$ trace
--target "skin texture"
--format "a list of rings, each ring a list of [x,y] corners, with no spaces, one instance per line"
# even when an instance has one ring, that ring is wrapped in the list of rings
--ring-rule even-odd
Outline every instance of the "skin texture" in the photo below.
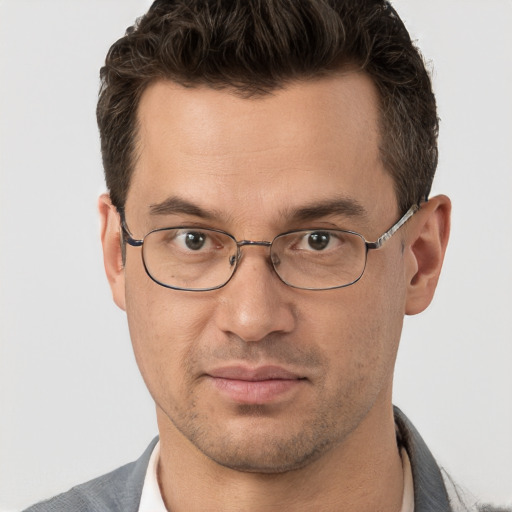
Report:
[[[450,203],[444,195],[431,199],[383,248],[369,253],[366,270],[360,282],[347,288],[314,292],[290,288],[280,281],[269,264],[267,247],[247,247],[237,272],[223,289],[198,293],[169,290],[151,281],[144,271],[139,248],[128,247],[124,268],[119,247],[119,217],[106,195],[100,203],[105,266],[116,304],[126,310],[135,354],[141,373],[156,404],[161,443],[159,478],[163,496],[169,510],[340,510],[399,510],[402,496],[402,468],[395,441],[391,402],[393,370],[404,314],[417,314],[430,304],[437,282],[448,237]],[[239,239],[269,240],[285,230],[307,228],[335,228],[355,230],[372,242],[400,218],[392,181],[379,159],[378,96],[369,77],[349,71],[339,76],[294,84],[263,98],[242,99],[228,90],[216,91],[202,87],[186,89],[170,82],[156,82],[145,91],[140,102],[138,157],[126,204],[126,220],[134,237],[141,238],[151,229],[184,224],[223,229]],[[251,372],[270,367],[291,373],[283,392],[266,394],[267,390],[235,395],[223,391],[229,380],[215,377],[225,367]],[[358,204],[359,212],[330,211],[302,221],[292,215],[295,210],[339,199]],[[151,206],[164,202],[171,196],[209,211],[208,218],[185,210],[151,215]]]

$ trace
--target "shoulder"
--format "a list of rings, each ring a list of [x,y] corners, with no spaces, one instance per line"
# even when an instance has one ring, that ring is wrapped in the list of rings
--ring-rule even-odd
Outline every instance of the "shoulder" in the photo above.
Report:
[[[512,508],[507,508],[497,507],[490,505],[486,504],[478,507],[478,512],[512,512]]]
[[[442,469],[443,477],[449,497],[451,506],[453,512],[512,512],[512,508],[505,508],[482,503],[472,494],[453,481],[453,480],[444,469]]]
[[[136,512],[138,508],[147,467],[151,453],[158,439],[156,437],[150,444],[140,458],[134,462],[125,465],[109,473],[77,486],[48,500],[38,503],[28,508],[23,512],[58,512],[62,511],[85,512],[109,512],[113,511]]]
[[[77,512],[117,510],[115,503],[117,499],[117,492],[119,488],[124,486],[128,475],[132,472],[133,467],[135,463],[130,463],[115,470],[107,474],[94,479],[90,481],[76,486],[65,492],[45,501],[28,508],[25,512],[69,511],[72,510]]]
[[[507,512],[512,512],[511,508],[502,508],[480,503],[473,495],[465,490],[455,482],[445,470],[439,466],[418,432],[401,410],[395,407],[394,411],[397,430],[397,437],[400,445],[404,447],[409,457],[412,471],[415,501],[415,511],[420,512]]]

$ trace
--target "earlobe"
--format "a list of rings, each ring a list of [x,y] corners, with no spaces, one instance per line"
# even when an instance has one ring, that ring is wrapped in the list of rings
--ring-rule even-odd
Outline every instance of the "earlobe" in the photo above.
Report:
[[[442,194],[431,199],[422,205],[421,210],[414,216],[414,220],[410,224],[407,236],[406,252],[405,256],[406,264],[406,278],[407,290],[405,314],[412,315],[419,313],[426,309],[432,300],[439,278],[449,237],[451,205],[450,199]]]
[[[98,207],[100,216],[101,228],[101,241],[103,250],[104,268],[111,288],[114,301],[118,307],[125,310],[125,284],[124,267],[122,255],[119,215],[116,209],[113,205],[108,194],[102,194],[98,201]]]

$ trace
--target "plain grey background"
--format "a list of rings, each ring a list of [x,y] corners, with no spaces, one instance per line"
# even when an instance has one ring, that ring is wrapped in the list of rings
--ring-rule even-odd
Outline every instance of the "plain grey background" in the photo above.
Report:
[[[157,431],[153,405],[136,367],[132,353],[124,314],[113,305],[102,266],[95,199],[104,189],[95,116],[99,69],[109,46],[151,3],[147,0],[0,0],[0,512],[15,510],[137,458]],[[512,503],[512,92],[512,0],[399,0],[394,4],[433,70],[441,120],[440,163],[433,193],[447,193],[453,200],[452,238],[435,301],[425,314],[406,319],[396,373],[395,401],[411,418],[442,465],[477,496],[498,503]]]

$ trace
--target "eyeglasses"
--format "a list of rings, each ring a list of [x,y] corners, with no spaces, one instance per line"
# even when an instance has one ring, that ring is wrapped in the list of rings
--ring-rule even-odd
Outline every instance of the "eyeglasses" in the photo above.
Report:
[[[121,223],[124,239],[129,245],[142,248],[142,261],[147,274],[155,283],[168,288],[187,291],[206,291],[218,289],[226,285],[234,275],[242,259],[244,246],[261,246],[269,248],[271,264],[280,280],[291,287],[308,290],[327,290],[345,287],[353,284],[361,278],[366,266],[368,250],[380,248],[420,208],[414,204],[396,223],[374,242],[369,242],[358,232],[335,229],[307,229],[290,231],[278,235],[271,241],[236,240],[234,236],[221,230],[200,228],[186,225],[152,230],[140,240],[134,239],[125,222],[124,212],[120,209]]]

